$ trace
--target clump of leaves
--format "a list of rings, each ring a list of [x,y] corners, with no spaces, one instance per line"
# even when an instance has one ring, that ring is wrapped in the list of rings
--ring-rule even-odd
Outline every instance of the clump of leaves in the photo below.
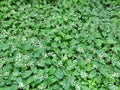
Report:
[[[119,90],[120,88],[119,82],[120,74],[120,29],[120,24],[119,20],[120,12],[119,8],[116,8],[116,5],[112,5],[113,1],[109,0],[105,1],[106,0],[90,0],[68,0],[70,1],[62,0],[56,0],[53,5],[53,1],[49,0],[19,0],[21,1],[13,0],[5,0],[0,2],[0,20],[1,25],[0,30],[0,90],[16,90],[20,89],[27,90],[33,89],[38,90],[57,90],[55,89],[64,90]]]

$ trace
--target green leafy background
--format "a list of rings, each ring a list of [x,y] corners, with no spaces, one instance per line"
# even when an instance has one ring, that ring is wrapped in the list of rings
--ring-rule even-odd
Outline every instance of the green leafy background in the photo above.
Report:
[[[119,0],[1,0],[0,3],[0,90],[54,90],[120,90],[120,8],[120,4]]]

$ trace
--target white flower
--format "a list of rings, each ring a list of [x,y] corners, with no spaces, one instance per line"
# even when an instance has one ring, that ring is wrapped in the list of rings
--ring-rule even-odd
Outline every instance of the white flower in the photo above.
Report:
[[[26,41],[27,40],[25,36],[22,37],[23,41]]]
[[[80,53],[84,53],[84,49],[82,48],[78,48],[78,50]]]
[[[31,61],[27,63],[27,66],[33,66],[35,64],[33,63],[35,62]]]
[[[75,38],[79,38],[79,34],[77,34],[76,33]]]
[[[56,54],[52,54],[52,57],[56,57]]]
[[[84,78],[88,76],[88,75],[85,71],[81,71],[80,74],[82,78]]]
[[[47,55],[48,54],[44,53],[44,57],[47,57]]]
[[[119,77],[119,73],[114,72],[112,76],[113,77]]]
[[[59,61],[58,64],[59,66],[63,66],[63,65],[62,61]]]
[[[69,19],[65,18],[63,19],[66,21]]]
[[[62,57],[63,59],[64,60],[68,59],[68,58],[66,54]]]
[[[75,90],[80,90],[81,86],[80,84],[76,84],[75,88],[77,89]]]
[[[18,72],[13,72],[13,76],[18,76]]]
[[[42,90],[46,88],[46,85],[42,84],[41,84],[38,86],[39,90]]]
[[[18,87],[19,87],[21,90],[24,86],[23,82],[20,82]]]
[[[106,54],[104,53],[102,53],[98,55],[100,58],[106,57]]]
[[[5,72],[4,75],[5,76],[9,76],[9,72]]]
[[[43,81],[44,77],[42,74],[41,76],[35,75],[35,77],[34,75],[35,79],[40,79],[41,80],[42,79]]]
[[[94,63],[93,68],[97,68],[97,64],[96,66]]]
[[[88,58],[86,58],[86,64],[90,62],[92,61]]]
[[[113,84],[109,84],[109,90],[116,90],[118,88]]]
[[[74,68],[74,65],[71,65],[66,68],[69,70],[70,70]]]
[[[117,65],[120,66],[120,62],[118,62]]]

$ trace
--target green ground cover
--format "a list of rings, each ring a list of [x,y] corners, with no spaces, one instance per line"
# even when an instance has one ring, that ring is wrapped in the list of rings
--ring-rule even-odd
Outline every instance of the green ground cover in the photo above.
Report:
[[[0,3],[0,90],[120,90],[120,5],[120,0],[58,0],[48,0],[47,2],[44,0],[43,1],[37,0],[1,0]]]

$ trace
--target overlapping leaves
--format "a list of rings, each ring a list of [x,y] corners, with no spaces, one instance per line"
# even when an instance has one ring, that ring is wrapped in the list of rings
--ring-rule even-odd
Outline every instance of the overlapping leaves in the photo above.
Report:
[[[27,90],[31,89],[52,90],[57,90],[55,89],[64,90],[108,90],[120,90],[119,80],[120,76],[120,28],[119,24],[120,15],[120,11],[119,7],[110,0],[106,1],[102,0],[99,1],[93,0],[90,3],[89,0],[83,0],[81,1],[77,0],[61,1],[52,2],[50,5],[50,1],[42,3],[35,0],[35,2],[27,2],[23,0],[14,2],[14,0],[7,1],[0,1],[0,21],[1,25],[0,30],[0,90],[13,90],[22,89]]]

